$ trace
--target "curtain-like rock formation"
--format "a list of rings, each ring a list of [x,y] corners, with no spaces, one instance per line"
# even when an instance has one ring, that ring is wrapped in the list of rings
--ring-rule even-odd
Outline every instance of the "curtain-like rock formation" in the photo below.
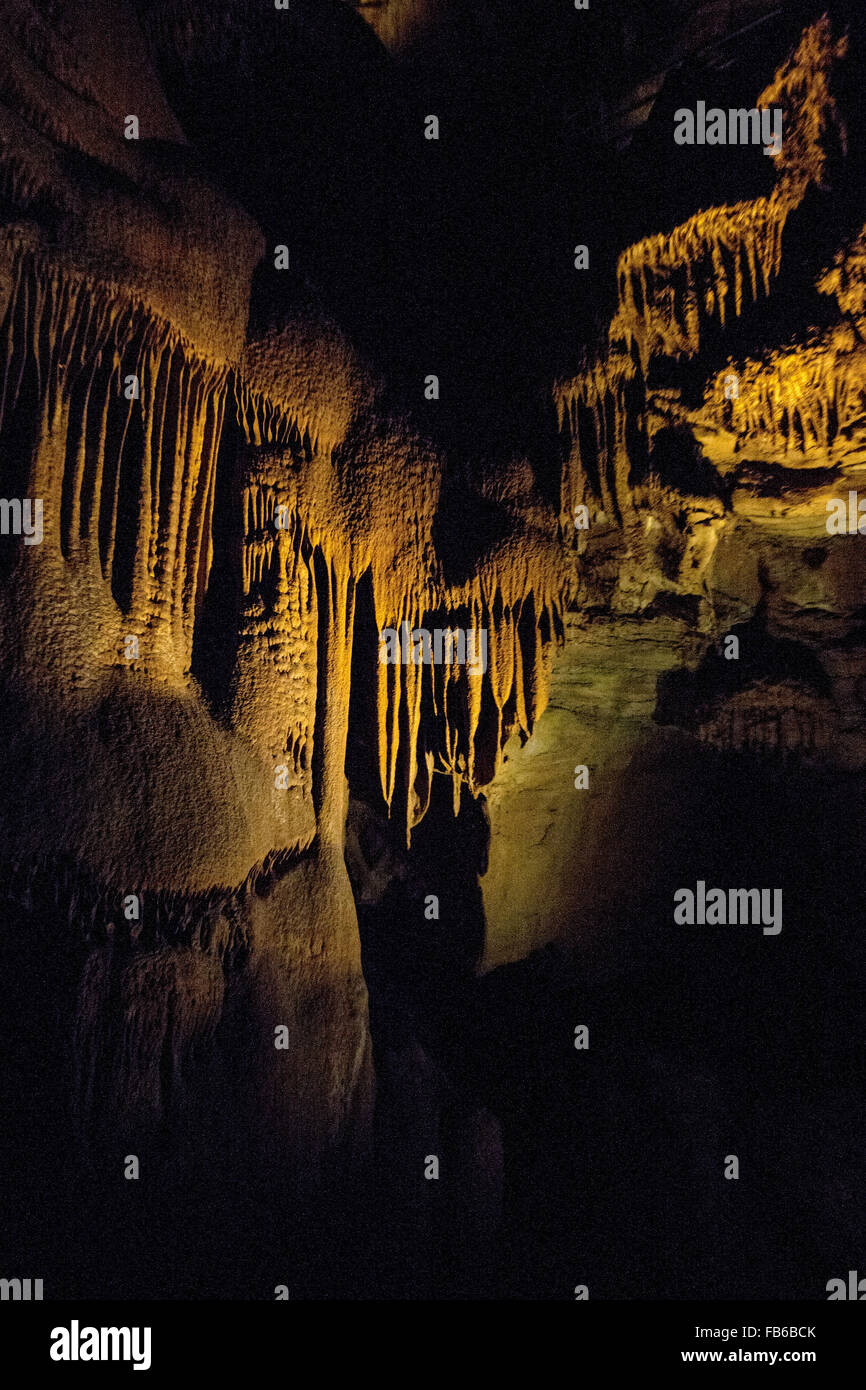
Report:
[[[104,1183],[127,1149],[177,1180],[224,1147],[239,1171],[305,1199],[354,1145],[364,1150],[372,1118],[371,1051],[358,919],[344,857],[351,795],[349,857],[374,949],[391,893],[426,898],[424,833],[471,842],[460,863],[474,929],[492,918],[486,964],[506,962],[574,928],[570,863],[617,851],[604,816],[653,717],[680,740],[859,772],[866,764],[861,564],[846,539],[830,553],[825,503],[856,482],[864,455],[863,209],[853,197],[827,232],[833,254],[798,270],[822,313],[779,340],[775,311],[800,220],[845,177],[852,134],[835,85],[849,46],[827,18],[812,24],[757,102],[784,109],[784,140],[771,193],[707,210],[625,249],[617,261],[605,344],[552,386],[557,423],[529,449],[492,449],[422,413],[416,386],[391,380],[302,279],[280,278],[273,237],[293,200],[284,189],[275,202],[222,192],[212,147],[201,164],[160,86],[209,86],[204,125],[218,105],[211,78],[229,63],[280,85],[282,61],[306,52],[340,75],[357,59],[379,75],[387,57],[337,0],[294,14],[141,0],[142,29],[129,5],[10,2],[0,35],[0,479],[4,496],[0,660],[9,774],[0,804],[4,966],[47,970],[61,1062],[51,1097],[84,1171]],[[450,1044],[385,1039],[382,1074],[412,1138],[437,1134]],[[469,1087],[453,1101],[456,1152],[489,1211],[497,1212],[502,1150],[498,1125]],[[517,803],[527,785],[546,796],[545,772],[595,757],[608,769],[601,804],[570,821],[558,791],[529,828]],[[389,44],[407,48],[438,6],[403,7],[372,17]],[[733,628],[750,657],[742,680],[719,675],[718,644]],[[469,929],[450,977],[465,980],[483,955]],[[42,1076],[47,1056],[34,1028],[22,1048],[25,1075]],[[39,539],[4,524],[25,501],[39,507]],[[365,833],[390,845],[380,883],[360,844]],[[525,842],[533,855],[519,891],[511,883]],[[489,789],[493,851],[488,865],[483,790]],[[479,1218],[479,1244],[492,1243],[493,1216]],[[558,697],[539,735],[554,678]],[[592,752],[571,748],[578,726]]]

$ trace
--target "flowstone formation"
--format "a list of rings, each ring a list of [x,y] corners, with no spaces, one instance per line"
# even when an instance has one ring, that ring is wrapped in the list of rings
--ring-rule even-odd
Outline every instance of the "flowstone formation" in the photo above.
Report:
[[[609,546],[611,526],[622,533],[622,557],[613,604],[637,612],[664,592],[695,601],[698,627],[718,638],[723,624],[750,619],[758,604],[730,589],[731,546],[739,548],[739,574],[774,573],[763,585],[762,607],[781,606],[769,593],[783,587],[776,573],[787,548],[787,584],[803,584],[802,546],[810,540],[819,549],[805,567],[817,570],[830,556],[827,500],[856,485],[862,464],[859,430],[864,382],[858,310],[858,212],[833,192],[847,177],[848,126],[833,92],[834,75],[847,59],[847,39],[835,36],[827,16],[806,30],[796,50],[757,99],[757,107],[778,106],[784,113],[785,144],[773,162],[777,185],[769,197],[699,213],[668,235],[654,235],[621,253],[617,268],[618,306],[609,330],[610,347],[575,377],[558,382],[554,396],[568,457],[562,474],[561,522],[575,516],[581,557],[579,584],[598,587],[599,566],[592,565],[594,549]],[[816,207],[840,245],[827,266],[794,264],[787,277],[786,245],[790,236],[796,253],[797,217],[816,216]],[[776,284],[787,296],[796,282],[812,284],[815,322],[787,326],[800,340],[772,345]],[[841,609],[833,633],[838,639],[854,620],[859,601],[859,580],[850,573],[850,589],[833,597]],[[760,344],[760,356],[731,356],[725,340],[733,333],[740,350],[749,339]],[[832,323],[818,294],[837,299],[838,317]],[[785,624],[774,612],[767,631]],[[845,558],[857,570],[854,550]]]
[[[463,983],[478,966],[517,959],[611,906],[590,893],[575,916],[570,868],[578,840],[585,867],[606,833],[612,783],[585,823],[574,813],[574,760],[620,773],[652,720],[698,744],[796,757],[859,772],[866,766],[864,570],[855,539],[827,534],[827,501],[857,489],[864,454],[864,208],[835,194],[863,164],[859,134],[834,84],[853,55],[827,18],[812,24],[757,103],[782,106],[786,136],[767,195],[703,212],[622,252],[607,342],[552,388],[558,428],[544,459],[443,434],[358,342],[322,293],[284,277],[295,190],[257,149],[255,177],[229,197],[219,179],[219,73],[237,56],[237,84],[285,93],[281,64],[293,60],[314,90],[320,71],[378,73],[381,55],[360,20],[335,0],[289,16],[226,4],[214,25],[207,5],[83,0],[62,8],[8,0],[0,29],[0,451],[4,513],[0,647],[7,773],[0,809],[3,978],[22,984],[8,993],[4,1082],[28,1162],[70,1146],[52,1201],[62,1211],[83,1172],[95,1212],[132,1156],[173,1192],[202,1178],[201,1229],[208,1229],[212,1182],[236,1222],[315,1195],[370,1151],[374,1074],[366,982],[388,976],[386,921],[405,886],[417,904],[450,904]],[[386,979],[376,1057],[382,1131],[396,1135],[413,1159],[449,1131],[473,1192],[478,1250],[491,1250],[501,1192],[502,1138],[482,1084],[462,1090],[448,1070],[456,1055],[393,1027]],[[408,49],[449,7],[394,5],[368,21],[394,50]],[[789,240],[816,215],[828,221],[821,264],[788,263]],[[806,284],[815,319],[779,330],[774,303]],[[573,723],[590,709],[598,742],[575,752]],[[733,666],[719,652],[728,636],[740,645]],[[38,516],[38,537],[15,519]]]
[[[586,352],[582,370],[555,383],[554,398],[562,448],[559,519],[574,569],[565,654],[555,666],[550,711],[525,749],[512,745],[488,799],[494,835],[484,890],[488,968],[563,936],[583,944],[598,917],[613,916],[641,889],[637,865],[605,881],[609,826],[623,816],[622,785],[643,758],[653,767],[675,755],[659,741],[681,730],[710,748],[857,774],[866,760],[862,618],[864,571],[858,537],[848,525],[849,495],[863,489],[862,200],[850,190],[862,161],[861,129],[848,84],[854,40],[824,16],[808,27],[756,104],[784,110],[782,153],[765,159],[775,187],[752,201],[701,211],[667,234],[654,234],[621,252],[616,267],[617,302],[604,345]],[[515,886],[509,867],[528,843],[532,847],[528,869]],[[592,796],[575,794],[577,764],[586,767]],[[844,503],[845,524],[830,525]]]
[[[5,496],[39,500],[43,530],[38,544],[4,533],[2,621],[8,775],[3,810],[6,975],[31,936],[49,954],[63,1058],[55,1096],[86,1160],[105,1147],[113,1164],[127,1151],[181,1167],[242,1116],[249,1151],[297,1168],[307,1186],[318,1159],[369,1122],[369,1046],[356,917],[342,856],[352,669],[369,696],[375,724],[374,763],[384,804],[407,836],[426,811],[435,770],[474,790],[493,778],[509,735],[528,737],[545,703],[552,650],[560,634],[563,591],[555,518],[520,461],[456,489],[439,451],[381,399],[383,385],[326,316],[282,314],[261,334],[248,326],[254,268],[275,265],[257,225],[201,172],[161,94],[132,13],[91,5],[68,8],[59,27],[15,4],[4,19],[2,172],[4,196],[0,444]],[[409,626],[489,632],[489,665],[382,664],[378,631]],[[444,556],[436,539],[444,508],[485,507],[489,539],[474,555]],[[358,635],[359,592],[373,627]],[[239,1115],[224,1114],[224,1092],[238,1096]],[[99,65],[129,80],[101,82]],[[37,1048],[23,1065],[40,1068]]]

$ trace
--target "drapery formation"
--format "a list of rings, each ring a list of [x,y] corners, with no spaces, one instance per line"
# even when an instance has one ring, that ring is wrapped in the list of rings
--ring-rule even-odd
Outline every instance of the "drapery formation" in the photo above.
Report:
[[[521,530],[481,559],[477,572],[462,582],[448,580],[434,540],[444,481],[441,459],[400,420],[351,434],[335,448],[318,453],[302,444],[297,422],[282,426],[280,410],[265,398],[242,419],[247,429],[243,509],[243,619],[238,712],[251,726],[270,699],[269,746],[279,738],[281,711],[293,709],[286,754],[292,760],[288,775],[313,791],[311,739],[329,740],[332,720],[340,725],[333,751],[341,772],[352,671],[374,692],[378,777],[384,802],[411,829],[428,807],[434,770],[453,778],[456,806],[462,780],[475,790],[493,779],[510,734],[528,736],[545,704],[552,647],[561,636],[565,586],[552,513],[545,513],[546,530],[528,513]],[[356,593],[362,587],[370,594],[372,630],[350,622]],[[435,631],[461,634],[462,647],[452,637],[437,662],[432,644]],[[398,659],[383,660],[382,632],[398,634]],[[266,443],[257,422],[270,418],[275,422]],[[293,446],[277,447],[294,428]]]
[[[613,520],[622,521],[623,510],[629,511],[632,460],[627,431],[628,422],[638,422],[646,405],[641,369],[630,356],[620,352],[611,352],[608,356],[593,361],[576,377],[557,383],[554,396],[560,432],[565,436],[568,450],[562,470],[561,511],[563,523],[568,524],[578,506],[600,505],[603,512]]]
[[[506,742],[514,732],[528,738],[547,701],[551,658],[555,641],[561,636],[563,595],[514,584],[514,576],[486,575],[461,590],[443,593],[436,609],[407,606],[391,608],[373,579],[378,626],[396,631],[413,652],[421,649],[421,640],[411,638],[419,629],[427,633],[459,629],[468,635],[485,633],[487,668],[474,670],[472,664],[422,663],[378,664],[377,713],[379,768],[382,792],[390,809],[396,800],[409,828],[423,816],[429,802],[433,770],[452,776],[456,815],[462,780],[474,791],[494,780]]]
[[[32,453],[22,491],[43,501],[45,548],[20,549],[20,564],[60,565],[100,586],[101,604],[115,619],[103,636],[102,665],[123,665],[126,639],[138,640],[137,670],[188,681],[195,633],[213,559],[212,521],[217,459],[227,409],[233,410],[254,462],[240,490],[240,581],[244,599],[239,619],[235,719],[271,758],[288,768],[286,784],[312,795],[317,701],[320,735],[329,751],[317,763],[324,781],[342,778],[348,713],[354,589],[367,573],[371,578],[377,629],[442,628],[486,635],[485,670],[474,676],[466,664],[380,663],[378,645],[362,654],[377,692],[380,785],[389,808],[397,800],[409,826],[426,810],[434,767],[474,789],[492,779],[510,733],[529,734],[544,705],[551,647],[561,629],[562,583],[545,545],[508,545],[466,583],[446,583],[432,535],[441,484],[441,461],[397,422],[366,456],[364,439],[334,458],[358,406],[370,393],[356,368],[352,384],[330,402],[324,375],[319,395],[290,405],[250,386],[241,373],[203,355],[169,322],[154,315],[125,289],[53,263],[24,239],[7,242],[9,290],[0,331],[0,439],[5,424],[10,451],[25,438]],[[415,462],[401,488],[392,487],[393,459],[388,443]],[[263,355],[252,351],[253,377],[261,376]],[[340,688],[341,716],[330,712]]]
[[[811,186],[823,187],[833,153],[845,155],[846,131],[833,94],[832,74],[835,63],[846,55],[846,41],[834,39],[826,17],[805,31],[797,49],[757,100],[758,108],[780,106],[783,111],[783,151],[773,159],[777,182],[770,196],[699,212],[669,233],[650,236],[623,251],[617,263],[618,305],[610,325],[608,353],[588,362],[574,378],[556,383],[554,397],[566,451],[561,502],[563,520],[583,503],[621,525],[634,518],[641,484],[647,479],[669,485],[657,444],[658,433],[670,423],[673,392],[653,386],[653,363],[698,358],[710,324],[723,331],[750,306],[770,297],[782,267],[784,228]],[[789,447],[808,430],[815,442],[827,440],[839,427],[837,409],[847,416],[856,411],[858,389],[846,380],[849,366],[856,377],[860,360],[849,354],[837,383],[829,385],[838,360],[833,352],[807,350],[777,355],[769,366],[752,363],[739,370],[738,385],[730,385],[733,365],[715,375],[706,392],[713,411],[745,439],[767,428]],[[856,242],[820,284],[824,291],[855,300],[859,261]],[[798,392],[819,385],[819,376],[827,385],[813,405],[797,404]],[[674,410],[677,421],[688,413]]]
[[[428,806],[434,770],[477,789],[494,778],[509,736],[528,736],[546,701],[548,672],[571,582],[561,548],[581,507],[623,529],[676,498],[684,536],[697,516],[704,542],[719,510],[699,483],[665,476],[664,434],[685,412],[651,384],[655,361],[698,356],[710,320],[721,330],[772,289],[781,267],[784,227],[811,185],[821,186],[847,137],[832,91],[832,68],[846,49],[824,21],[812,26],[758,102],[783,106],[785,125],[775,190],[765,198],[699,213],[668,235],[651,236],[622,253],[609,351],[554,389],[564,443],[558,523],[528,474],[474,494],[471,476],[457,487],[449,460],[385,405],[380,383],[333,323],[302,312],[242,339],[259,236],[242,218],[230,224],[243,272],[232,289],[218,263],[211,198],[194,179],[193,218],[203,251],[184,259],[185,233],[174,226],[164,248],[155,233],[184,174],[149,165],[147,156],[97,130],[87,148],[123,180],[124,242],[116,277],[99,277],[78,254],[95,218],[44,138],[38,84],[26,93],[32,149],[3,160],[5,186],[24,221],[7,229],[0,345],[0,447],[19,491],[44,502],[45,545],[19,548],[12,587],[49,570],[75,609],[85,593],[98,612],[89,664],[148,674],[195,693],[196,648],[213,566],[218,468],[225,478],[222,570],[237,601],[224,713],[284,789],[313,807],[320,829],[335,837],[340,820],[352,681],[368,683],[377,715],[375,760],[384,801],[411,829]],[[788,459],[850,450],[862,410],[861,347],[840,328],[797,349],[744,363],[733,394],[725,371],[712,374],[701,424],[734,434],[737,448],[779,445]],[[499,538],[458,564],[441,547],[444,525],[477,501],[500,519]],[[425,660],[424,635],[439,630],[486,635],[484,663]],[[848,313],[857,314],[860,257],[856,240],[818,282]],[[46,200],[61,220],[61,253],[53,252],[37,223]],[[400,660],[381,661],[378,634],[388,628],[400,635]],[[690,541],[666,538],[666,566],[675,554],[700,572]],[[133,667],[121,647],[131,637],[141,645]]]
[[[776,188],[771,196],[699,213],[666,236],[652,235],[624,251],[617,264],[619,307],[609,330],[612,343],[624,342],[628,351],[636,344],[644,372],[653,356],[692,357],[701,350],[702,332],[709,320],[717,320],[723,329],[730,318],[740,316],[745,303],[768,297],[781,265],[782,239],[786,218],[796,201],[789,190]]]
[[[847,151],[847,133],[832,90],[833,67],[848,52],[846,39],[835,40],[827,17],[806,29],[795,51],[756,100],[757,109],[781,108],[783,133],[780,153],[772,157],[777,183],[770,196],[699,212],[668,235],[652,235],[625,250],[617,264],[618,307],[610,328],[611,344],[636,345],[645,372],[652,357],[693,357],[701,350],[702,330],[713,319],[721,326],[742,314],[745,305],[768,296],[781,267],[784,224],[812,186],[823,187],[832,155]]]
[[[735,435],[734,451],[754,457],[768,456],[789,464],[799,461],[808,466],[853,462],[862,450],[864,417],[866,409],[866,350],[847,325],[841,325],[789,350],[770,353],[763,359],[731,364],[711,378],[706,391],[707,415]],[[732,392],[731,382],[736,381],[736,394]]]
[[[60,267],[21,241],[7,242],[9,288],[0,335],[0,429],[12,428],[18,445],[30,448],[26,474],[19,479],[26,496],[42,500],[45,544],[26,558],[34,562],[61,557],[74,569],[102,582],[117,600],[124,633],[140,638],[143,664],[149,666],[160,655],[178,670],[188,670],[195,617],[206,588],[211,558],[211,519],[216,462],[226,401],[226,366],[202,356],[170,323],[151,314],[121,288]]]

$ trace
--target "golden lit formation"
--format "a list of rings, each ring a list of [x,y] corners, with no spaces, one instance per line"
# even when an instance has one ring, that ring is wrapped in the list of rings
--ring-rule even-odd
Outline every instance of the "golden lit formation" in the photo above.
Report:
[[[435,80],[459,7],[420,0],[248,6],[183,0],[86,0],[62,6],[6,0],[0,26],[0,576],[0,682],[6,701],[7,790],[0,798],[0,889],[11,909],[6,974],[25,940],[51,976],[50,1016],[83,1165],[121,1146],[155,1166],[223,1147],[227,1174],[254,1168],[249,1210],[292,1209],[372,1150],[375,1045],[380,1156],[405,1150],[431,1183],[450,1135],[472,1181],[479,1267],[493,1258],[506,1158],[537,1191],[569,1191],[583,1137],[577,1119],[556,1161],[541,1153],[551,1094],[581,1113],[584,1079],[548,1080],[533,1024],[534,988],[568,1041],[613,1016],[626,1034],[632,1019],[609,982],[632,970],[632,938],[603,957],[620,916],[635,929],[637,959],[657,951],[651,909],[687,851],[699,775],[731,753],[858,776],[866,769],[866,645],[862,630],[866,488],[866,224],[854,194],[835,222],[828,214],[860,156],[851,129],[849,36],[827,15],[806,26],[755,104],[782,111],[781,149],[731,154],[707,209],[671,198],[669,220],[627,220],[609,247],[604,289],[587,291],[580,344],[553,342],[575,315],[551,264],[576,237],[592,243],[592,270],[605,263],[599,221],[576,229],[513,149],[525,136],[505,111],[510,83],[525,102],[526,145],[574,130],[578,106],[533,105],[516,38],[501,65],[501,112],[477,95],[462,51],[463,106],[441,102]],[[635,83],[606,119],[613,169],[624,121],[632,139],[693,78],[678,57]],[[572,49],[538,48],[538,72],[588,61],[604,8],[563,4],[579,25]],[[700,1065],[670,1084],[660,1044],[645,1105],[704,1106]],[[383,216],[344,243],[347,189],[369,181],[386,207],[396,169],[394,226]],[[550,985],[551,945],[585,949],[579,987]],[[645,975],[652,1019],[678,969],[669,956]],[[478,271],[472,179],[490,179],[478,205],[494,224]],[[608,1060],[585,1084],[600,1114],[620,1079]],[[741,1118],[723,1068],[714,1144]],[[450,178],[453,229],[423,225]],[[500,169],[461,169],[460,138],[473,159],[502,143]],[[231,125],[246,72],[250,146]],[[39,536],[5,524],[38,500]],[[537,1100],[530,1139],[516,1120],[525,1087]],[[453,633],[483,637],[483,660],[465,659]],[[321,288],[310,265],[344,266],[344,282]],[[506,18],[508,6],[480,7],[479,36]],[[512,1055],[508,1011],[530,993]],[[491,307],[523,275],[526,304]],[[742,850],[733,813],[712,840]],[[693,7],[715,43],[721,7]],[[646,16],[616,38],[634,58]],[[466,1061],[491,1016],[507,1022]],[[721,881],[722,859],[682,881]],[[517,986],[483,974],[525,965]],[[357,65],[358,105],[339,105]],[[552,138],[551,166],[572,168]],[[336,135],[321,135],[332,104]]]

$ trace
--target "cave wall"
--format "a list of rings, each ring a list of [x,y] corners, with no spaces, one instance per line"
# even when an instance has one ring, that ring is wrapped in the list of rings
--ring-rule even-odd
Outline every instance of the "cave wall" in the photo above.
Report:
[[[416,350],[426,299],[409,291],[412,245],[389,281],[388,243],[379,241],[365,284],[321,290],[313,276],[336,265],[341,227],[387,223],[388,177],[422,181],[402,137],[367,153],[371,200],[342,210],[315,255],[317,212],[295,242],[300,207],[326,195],[344,135],[369,102],[379,113],[367,131],[418,117],[404,87],[425,35],[451,32],[452,7],[393,7],[364,18],[396,56],[393,67],[351,6],[321,2],[299,16],[257,15],[184,3],[48,7],[13,0],[4,16],[0,98],[0,462],[4,494],[41,500],[40,542],[3,533],[0,662],[8,775],[1,798],[4,976],[27,983],[6,1024],[4,1085],[31,1157],[48,1144],[47,1122],[28,1113],[27,1088],[45,1087],[80,1168],[108,1188],[128,1152],[179,1184],[216,1147],[255,1185],[301,1204],[338,1170],[390,1149],[405,1238],[419,1253],[400,1296],[428,1292],[467,1220],[478,1229],[459,1284],[476,1288],[501,1221],[508,1104],[470,1063],[477,979],[557,941],[590,973],[620,972],[653,950],[647,930],[695,822],[717,834],[702,788],[747,783],[755,765],[794,768],[804,790],[830,770],[859,788],[865,758],[862,563],[856,537],[827,534],[827,501],[856,487],[862,470],[862,198],[862,134],[848,76],[863,47],[832,15],[805,27],[757,100],[783,106],[788,137],[762,188],[627,244],[582,312],[583,338],[544,349],[542,390],[496,417],[501,398],[466,397],[434,417]],[[765,13],[758,5],[691,9],[665,71],[632,66],[618,93],[590,92],[609,149],[652,122],[656,98],[683,54],[702,54]],[[362,98],[335,111],[333,149],[309,139],[278,179],[282,120],[304,124],[282,68],[293,62],[325,108],[356,61]],[[485,669],[423,661],[413,633],[447,626],[486,633]],[[445,1202],[417,1192],[417,1156],[441,1142],[466,1180]],[[232,132],[220,76],[231,68],[251,147]],[[383,661],[382,631],[408,633],[409,655]],[[44,1027],[62,1038],[62,1065],[50,1083]],[[431,946],[423,907],[432,895],[441,910],[441,941]],[[35,1021],[26,1013],[42,972],[52,985]],[[559,90],[544,119],[575,120]],[[355,332],[380,297],[383,319]],[[619,35],[634,55],[641,24]],[[300,246],[307,270],[283,272]]]

